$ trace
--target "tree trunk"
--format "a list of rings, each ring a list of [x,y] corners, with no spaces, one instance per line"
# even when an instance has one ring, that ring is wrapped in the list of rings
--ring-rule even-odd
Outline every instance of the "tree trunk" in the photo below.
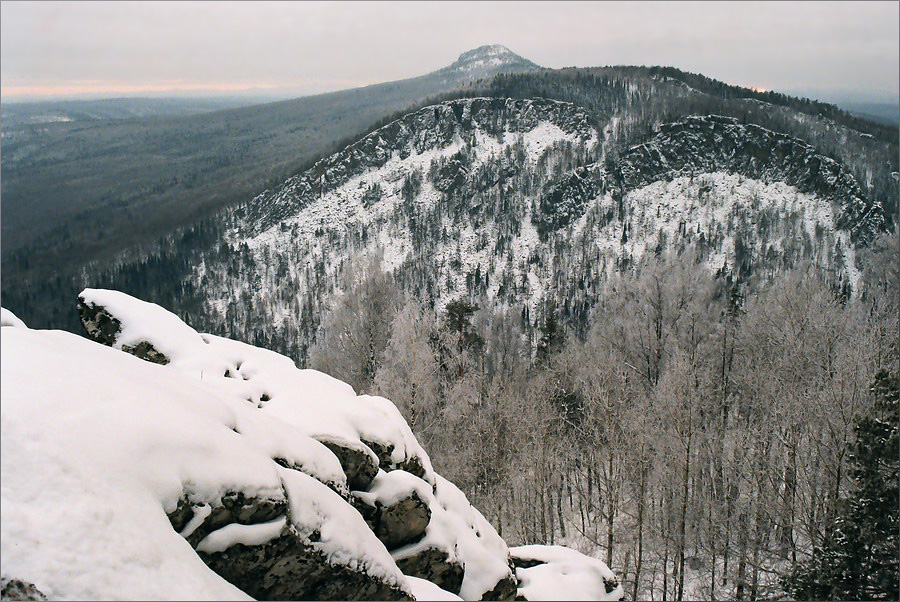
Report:
[[[686,514],[689,489],[690,465],[690,457],[692,434],[689,430],[685,452],[685,458],[683,478],[683,486],[679,522],[679,530],[678,571],[678,579],[677,600],[683,600],[684,576],[685,548],[686,530]],[[689,423],[689,429],[693,428]]]
[[[646,469],[642,461],[641,465],[638,504],[638,514],[637,519],[638,533],[637,552],[634,581],[632,595],[632,600],[638,600],[638,593],[642,566],[643,552],[643,532],[646,479]]]

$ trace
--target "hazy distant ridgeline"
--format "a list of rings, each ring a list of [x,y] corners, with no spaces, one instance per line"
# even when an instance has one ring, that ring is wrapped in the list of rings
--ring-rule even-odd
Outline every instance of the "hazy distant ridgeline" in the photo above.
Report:
[[[46,124],[79,121],[136,119],[155,117],[172,117],[208,113],[213,111],[257,104],[266,101],[260,97],[217,96],[213,97],[171,97],[157,98],[129,97],[87,100],[6,101],[0,110],[4,134],[12,138],[35,134],[28,129],[29,125],[40,127]],[[26,132],[19,132],[20,128],[25,128]]]
[[[897,128],[900,123],[900,108],[897,104],[883,103],[868,103],[858,102],[850,103],[848,102],[841,105],[852,114],[858,117]]]
[[[340,148],[338,142],[356,135],[374,122],[428,96],[447,92],[466,82],[503,72],[538,69],[536,65],[500,47],[484,47],[465,53],[449,67],[416,78],[285,101],[200,114],[107,121],[52,122],[9,131],[4,113],[2,171],[2,224],[4,267],[16,272],[36,268],[71,269],[143,241],[147,241],[205,215],[212,208],[247,199],[290,176],[315,159]],[[29,244],[27,265],[8,263],[9,252]]]

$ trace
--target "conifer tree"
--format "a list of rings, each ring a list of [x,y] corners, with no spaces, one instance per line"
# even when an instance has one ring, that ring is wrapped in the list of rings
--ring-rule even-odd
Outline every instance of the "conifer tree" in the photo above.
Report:
[[[900,440],[898,436],[898,385],[896,376],[882,370],[876,377],[871,390],[875,400],[871,412],[856,424],[856,440],[851,449],[852,474],[855,484],[853,492],[842,504],[842,509],[824,544],[815,548],[811,559],[799,565],[785,582],[786,588],[796,599],[897,600],[900,595],[900,547],[898,509],[898,480],[900,476]]]

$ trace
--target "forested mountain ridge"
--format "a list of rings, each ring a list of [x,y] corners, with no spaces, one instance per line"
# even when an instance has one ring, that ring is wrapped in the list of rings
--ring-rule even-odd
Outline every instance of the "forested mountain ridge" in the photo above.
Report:
[[[332,290],[342,289],[341,272],[361,256],[383,255],[383,263],[400,286],[440,309],[454,299],[480,300],[517,313],[526,332],[533,332],[548,303],[559,308],[561,320],[578,331],[585,329],[598,292],[611,275],[640,261],[644,255],[692,249],[700,261],[738,291],[808,261],[825,271],[836,290],[849,294],[857,287],[860,269],[856,253],[885,228],[881,202],[866,195],[848,170],[801,140],[725,116],[693,116],[657,127],[657,133],[643,143],[622,148],[624,119],[612,119],[603,124],[575,104],[546,99],[475,98],[452,100],[418,110],[384,126],[242,206],[224,213],[216,226],[223,239],[192,255],[182,268],[182,308],[212,331],[237,332],[250,341],[275,347],[304,362]]]
[[[289,179],[274,190],[265,192],[248,205],[249,219],[257,221],[256,230],[264,229],[280,223],[310,201],[370,170],[380,168],[396,156],[401,160],[437,148],[445,148],[458,137],[470,145],[478,145],[480,141],[476,139],[479,133],[492,137],[502,137],[504,133],[529,132],[543,122],[556,126],[564,133],[572,135],[586,143],[596,136],[584,112],[569,104],[545,99],[521,100],[490,98],[477,98],[431,106],[409,114],[371,133],[337,153],[318,161],[311,169]],[[439,185],[448,190],[458,182],[449,181]]]
[[[468,51],[449,66],[418,77],[300,98],[191,115],[16,124],[14,120],[3,124],[2,187],[3,282],[20,282],[23,278],[46,279],[60,273],[74,274],[91,261],[100,261],[140,243],[147,243],[207,216],[220,207],[240,202],[308,167],[315,160],[341,149],[377,120],[433,95],[445,93],[478,80],[511,71],[538,69],[536,65],[501,46],[485,46]]]

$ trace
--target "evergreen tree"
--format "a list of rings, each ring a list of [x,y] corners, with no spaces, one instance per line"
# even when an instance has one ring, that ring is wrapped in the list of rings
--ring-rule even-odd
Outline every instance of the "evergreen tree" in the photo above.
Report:
[[[556,315],[556,303],[550,302],[547,307],[544,323],[540,329],[541,335],[538,341],[536,349],[536,358],[538,363],[545,366],[550,357],[562,349],[564,342],[565,334],[558,323]]]
[[[897,377],[882,370],[877,376],[871,390],[874,398],[873,410],[856,424],[856,438],[849,455],[853,466],[851,473],[856,485],[850,497],[846,499],[831,531],[824,544],[815,548],[811,559],[797,567],[785,582],[786,588],[796,599],[893,600],[900,598],[900,521],[898,517],[900,466],[900,440],[898,436],[898,390]]]
[[[479,351],[483,348],[484,342],[483,338],[475,331],[471,323],[470,318],[479,308],[478,304],[473,304],[463,300],[456,300],[447,304],[445,311],[445,325],[450,332],[458,334],[460,337],[459,342],[461,349],[468,349]]]

